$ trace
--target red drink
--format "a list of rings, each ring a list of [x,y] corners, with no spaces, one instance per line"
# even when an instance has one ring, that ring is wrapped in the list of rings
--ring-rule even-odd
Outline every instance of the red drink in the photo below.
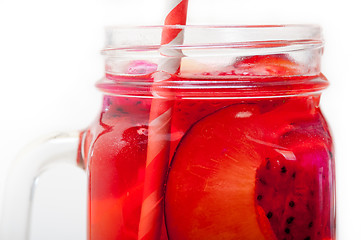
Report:
[[[262,83],[266,86],[249,96],[236,99],[220,97],[198,99],[178,98],[173,101],[173,106],[170,136],[158,136],[170,141],[170,163],[165,184],[164,222],[154,223],[162,227],[161,239],[270,239],[335,240],[334,211],[334,170],[332,142],[327,125],[319,108],[319,93],[310,94],[310,90],[321,89],[328,85],[322,76],[277,77],[289,74],[292,62],[279,55],[240,59],[234,67],[242,72],[246,70],[240,65],[253,61],[256,67],[247,68],[248,77],[235,72],[204,72],[204,76],[217,76],[219,81],[250,81]],[[96,240],[137,239],[143,196],[148,134],[148,124],[151,99],[140,97],[120,97],[107,95],[104,99],[104,105],[99,119],[88,132],[91,140],[89,162],[89,239]],[[99,87],[106,91],[115,93],[122,90],[111,84],[100,83]],[[266,92],[284,91],[286,87],[290,95],[261,97]],[[261,71],[267,68],[268,76],[254,77],[250,71]],[[194,80],[173,76],[171,80],[186,82]],[[125,77],[107,76],[123,82]],[[143,82],[151,75],[142,75]],[[222,89],[213,89],[220,94]],[[172,94],[177,95],[176,89]]]
[[[329,83],[320,71],[320,57],[322,53],[322,42],[319,28],[311,26],[246,26],[242,27],[187,27],[184,32],[184,45],[163,51],[170,54],[176,49],[174,58],[180,61],[180,70],[175,74],[163,73],[159,67],[168,56],[161,54],[158,45],[161,39],[148,43],[150,36],[161,36],[162,28],[116,29],[110,31],[110,47],[103,52],[106,57],[106,77],[96,85],[104,92],[103,107],[98,118],[84,134],[82,159],[86,164],[89,176],[88,238],[94,240],[209,240],[215,239],[272,240],[335,240],[335,180],[332,138],[319,106],[321,92]],[[161,134],[150,121],[155,104],[164,104],[171,113],[157,122],[157,126],[163,125]],[[144,36],[144,46],[128,46],[137,36]],[[154,159],[158,157],[157,164],[147,158]],[[163,147],[156,146],[155,138]],[[119,40],[130,36],[124,43]],[[184,55],[179,59],[180,49]]]

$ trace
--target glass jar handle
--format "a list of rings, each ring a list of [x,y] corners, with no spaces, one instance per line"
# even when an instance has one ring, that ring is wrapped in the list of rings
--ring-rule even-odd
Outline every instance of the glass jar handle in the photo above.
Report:
[[[4,193],[2,217],[0,224],[0,240],[25,240],[29,239],[31,209],[34,191],[36,186],[36,182],[40,175],[54,164],[62,163],[66,163],[83,168],[83,162],[79,162],[78,154],[80,149],[79,148],[83,134],[80,132],[70,132],[66,133],[59,133],[44,137],[26,147],[20,154],[11,167],[8,175]]]

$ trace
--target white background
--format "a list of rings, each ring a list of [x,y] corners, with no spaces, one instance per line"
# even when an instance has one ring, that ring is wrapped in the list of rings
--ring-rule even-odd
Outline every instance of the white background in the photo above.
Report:
[[[60,1],[38,0],[0,0],[0,153],[0,194],[3,189],[4,177],[11,163],[20,149],[40,135],[60,131],[66,131],[84,128],[93,120],[100,108],[101,96],[94,86],[95,81],[101,78],[103,71],[102,59],[99,53],[104,41],[103,27],[107,25],[142,25],[161,24],[163,17],[162,11],[165,0],[64,0]],[[361,35],[360,31],[361,15],[357,1],[307,0],[300,1],[280,0],[254,0],[250,1],[228,0],[190,0],[188,24],[264,24],[315,23],[323,26],[326,43],[322,67],[331,84],[323,95],[321,105],[332,129],[336,145],[337,173],[337,195],[338,239],[345,240],[359,239],[361,235],[361,173],[361,154],[361,113],[360,69],[361,65]],[[56,170],[51,170],[41,178],[36,192],[31,239],[35,240],[62,239],[85,240],[85,175],[79,170],[64,166]]]

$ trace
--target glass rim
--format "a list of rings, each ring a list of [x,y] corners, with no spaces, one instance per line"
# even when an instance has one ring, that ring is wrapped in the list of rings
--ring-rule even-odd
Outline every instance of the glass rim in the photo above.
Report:
[[[153,25],[145,26],[109,26],[105,27],[105,31],[107,40],[106,45],[101,52],[104,55],[110,55],[115,51],[158,51],[161,47],[184,50],[189,49],[220,48],[242,48],[246,49],[259,48],[270,48],[288,46],[301,46],[305,48],[318,48],[323,47],[324,43],[321,26],[316,24],[285,24],[283,25]],[[166,45],[161,45],[160,40],[161,34],[164,29],[172,30],[185,31],[185,37],[186,41],[182,44]],[[191,40],[187,41],[188,38],[187,31],[194,35],[199,35],[198,37],[202,38],[201,34],[210,33],[210,37],[214,36],[215,39],[219,38],[219,34],[233,34],[234,38],[227,40],[225,39],[211,42]],[[121,42],[125,34],[132,35],[142,38],[142,43],[129,41],[127,43]],[[154,38],[159,37],[158,41],[149,40],[149,36]],[[128,37],[131,39],[134,36]]]
[[[294,24],[292,25],[184,25],[128,26],[111,26],[106,28],[107,38],[106,47],[101,51],[105,58],[105,77],[97,83],[97,87],[106,94],[116,95],[152,97],[152,91],[155,90],[159,96],[166,95],[171,92],[182,98],[205,97],[230,98],[269,97],[292,96],[304,94],[314,94],[321,91],[327,87],[328,83],[320,71],[320,57],[323,52],[323,42],[322,30],[319,25],[305,24]],[[238,71],[234,65],[238,59],[269,55],[281,59],[285,57],[298,66],[297,71],[277,71],[270,75],[266,67],[254,75],[246,73],[255,65],[247,63],[243,70]],[[161,46],[163,29],[171,30],[173,37],[184,29],[183,40],[179,45],[167,44]],[[139,60],[152,64],[157,67],[148,71],[136,73],[129,72],[129,63]],[[158,68],[163,64],[174,60],[181,61],[179,72],[174,73],[166,69]],[[195,69],[195,63],[200,63],[200,69]],[[227,71],[232,72],[234,69],[234,75],[227,75]],[[284,66],[276,62],[276,66],[280,67]]]

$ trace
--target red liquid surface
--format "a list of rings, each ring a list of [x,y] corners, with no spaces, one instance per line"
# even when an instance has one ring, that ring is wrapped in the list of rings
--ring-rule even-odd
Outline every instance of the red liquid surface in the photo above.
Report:
[[[334,167],[332,142],[326,122],[319,108],[319,94],[301,96],[228,100],[224,99],[175,99],[173,104],[170,136],[159,136],[169,140],[170,155],[168,171],[163,173],[166,177],[164,192],[164,218],[162,222],[154,222],[154,228],[161,229],[159,239],[182,240],[190,239],[205,240],[213,239],[278,240],[328,240],[335,239],[334,205]],[[105,96],[103,108],[99,118],[88,131],[85,148],[89,174],[89,211],[88,238],[94,240],[123,240],[138,239],[139,223],[143,197],[148,135],[149,113],[152,100],[148,98]]]

